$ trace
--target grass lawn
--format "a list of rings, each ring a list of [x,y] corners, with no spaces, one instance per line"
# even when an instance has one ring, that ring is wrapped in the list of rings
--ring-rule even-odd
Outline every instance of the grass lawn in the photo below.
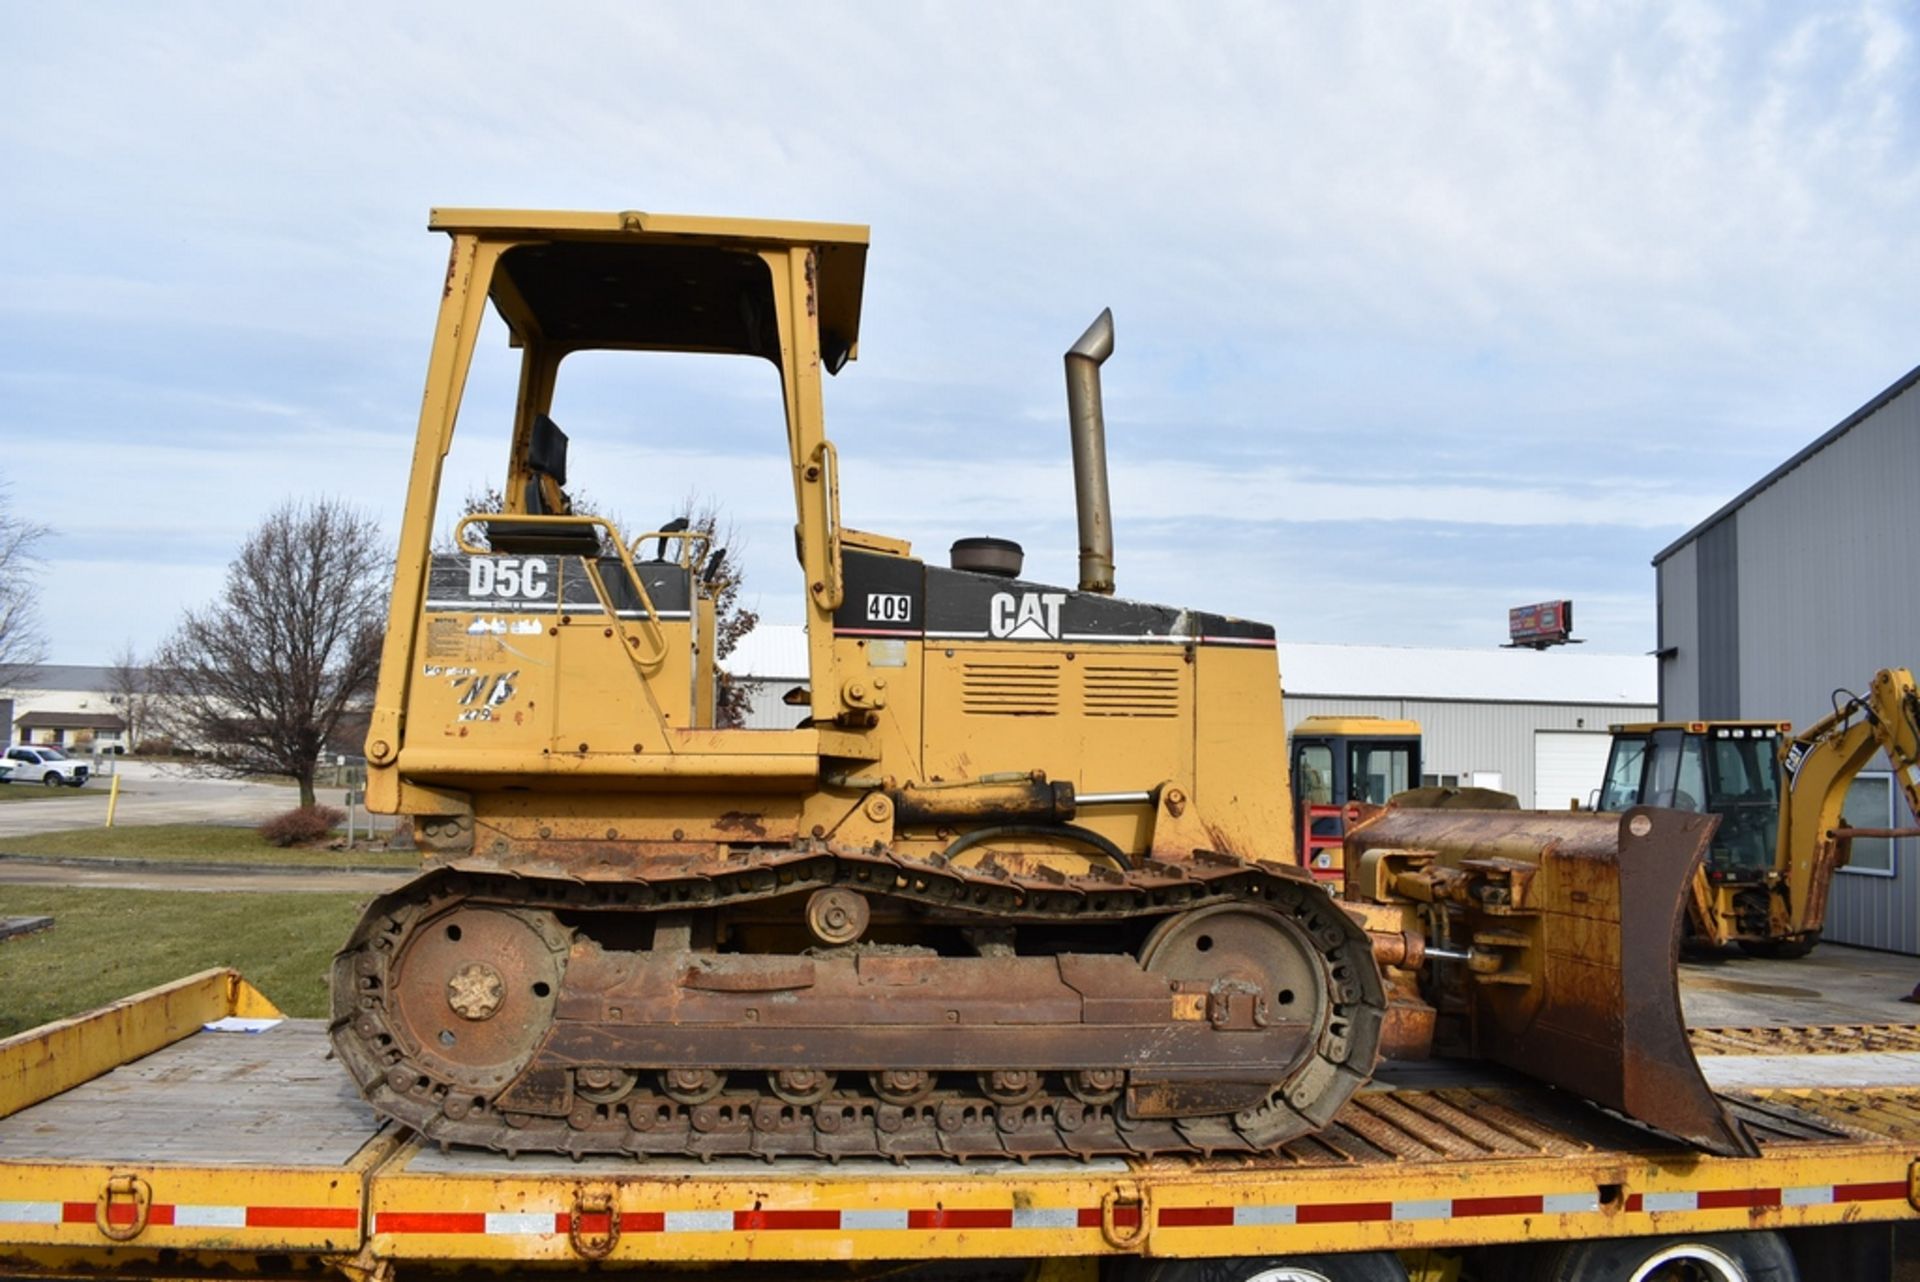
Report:
[[[227,863],[311,867],[351,866],[409,868],[419,865],[419,854],[409,851],[303,849],[275,847],[259,837],[254,828],[188,824],[93,828],[6,837],[0,837],[0,853],[77,858],[120,858],[175,862]]]
[[[362,896],[347,894],[289,893],[220,894],[29,886],[0,887],[0,915],[54,915],[54,927],[0,943],[0,1037],[88,1010],[119,998],[213,966],[232,965],[290,1016],[317,1017],[327,1014],[327,977],[332,954],[346,939],[359,913]]]

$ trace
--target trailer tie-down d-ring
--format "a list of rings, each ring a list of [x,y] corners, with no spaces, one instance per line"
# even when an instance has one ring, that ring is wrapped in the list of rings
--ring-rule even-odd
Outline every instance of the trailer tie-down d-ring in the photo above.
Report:
[[[112,1175],[98,1196],[95,1208],[95,1223],[100,1232],[109,1239],[118,1242],[130,1241],[141,1233],[148,1224],[152,1197],[151,1185],[137,1174]]]
[[[609,1256],[617,1245],[621,1232],[620,1213],[612,1193],[604,1190],[582,1190],[576,1193],[568,1217],[568,1236],[574,1251],[585,1260],[603,1260]]]
[[[1100,1227],[1103,1238],[1113,1247],[1124,1250],[1135,1249],[1144,1243],[1148,1227],[1148,1215],[1143,1194],[1136,1187],[1116,1186],[1103,1194],[1100,1209]]]

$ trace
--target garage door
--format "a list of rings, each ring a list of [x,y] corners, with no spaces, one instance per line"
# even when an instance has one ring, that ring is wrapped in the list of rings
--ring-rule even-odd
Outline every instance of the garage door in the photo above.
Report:
[[[1611,737],[1605,731],[1535,731],[1533,808],[1565,811],[1576,797],[1585,809],[1602,783]]]

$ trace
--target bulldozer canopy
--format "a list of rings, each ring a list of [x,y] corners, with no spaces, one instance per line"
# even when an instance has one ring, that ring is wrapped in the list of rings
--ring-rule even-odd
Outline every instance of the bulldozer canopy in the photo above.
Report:
[[[814,284],[822,347],[831,370],[840,351],[851,358],[857,347],[867,236],[864,226],[684,217],[638,213],[586,214],[525,211],[435,210],[429,224],[436,230],[516,243],[503,256],[491,286],[491,298],[519,342],[541,340],[576,349],[640,349],[734,353],[778,359],[772,279],[759,252],[769,248],[810,247],[817,253]]]

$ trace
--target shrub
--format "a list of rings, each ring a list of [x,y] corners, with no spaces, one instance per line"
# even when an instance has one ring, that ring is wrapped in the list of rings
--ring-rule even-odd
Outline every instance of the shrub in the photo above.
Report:
[[[331,831],[345,819],[344,812],[334,807],[317,804],[295,808],[283,813],[259,826],[257,831],[264,840],[277,847],[285,847],[322,840],[330,835]]]

